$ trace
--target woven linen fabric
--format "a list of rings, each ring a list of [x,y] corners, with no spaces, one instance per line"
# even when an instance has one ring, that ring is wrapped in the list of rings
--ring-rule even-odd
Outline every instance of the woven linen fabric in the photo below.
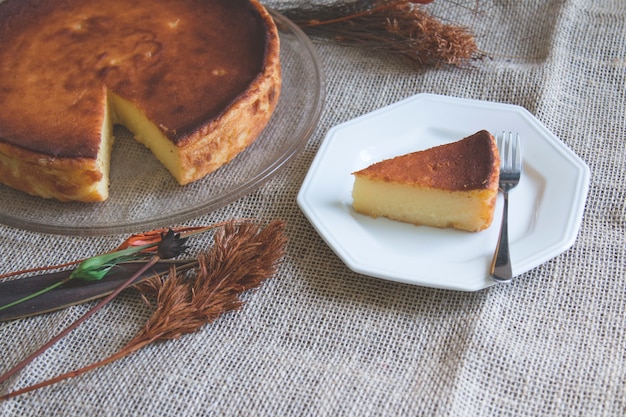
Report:
[[[622,0],[436,0],[425,8],[443,20],[465,25],[474,32],[484,57],[463,68],[445,67],[422,70],[383,50],[347,47],[320,40],[314,42],[325,73],[326,103],[319,123],[303,151],[261,188],[221,209],[194,219],[188,224],[208,224],[233,218],[283,219],[286,223],[287,253],[277,275],[244,296],[245,306],[178,340],[152,344],[130,356],[76,378],[0,403],[1,416],[558,416],[626,416],[626,40],[626,3]],[[296,196],[317,151],[330,127],[421,92],[515,104],[526,108],[590,166],[591,182],[580,232],[572,248],[506,284],[470,293],[418,287],[360,275],[349,270],[317,234],[296,205]],[[147,319],[151,311],[133,290],[125,292],[0,387],[0,393],[6,393],[102,359],[124,346]],[[126,236],[79,237],[50,235],[0,226],[1,273],[43,264],[54,264],[98,254],[117,246]],[[93,306],[89,303],[35,317],[0,323],[0,373],[9,369]],[[305,3],[272,1],[266,4],[277,10]]]

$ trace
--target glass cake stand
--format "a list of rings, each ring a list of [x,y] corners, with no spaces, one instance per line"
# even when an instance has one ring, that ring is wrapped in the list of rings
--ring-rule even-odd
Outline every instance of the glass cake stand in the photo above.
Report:
[[[0,184],[0,222],[9,226],[38,232],[69,235],[100,235],[138,232],[176,224],[218,209],[248,194],[262,185],[283,168],[288,161],[304,147],[319,121],[324,102],[324,79],[318,56],[310,40],[293,22],[276,12],[270,10],[278,28],[281,45],[282,89],[277,107],[268,125],[254,143],[232,161],[201,180],[181,187],[146,148],[134,141],[131,134],[122,127],[115,127],[116,140],[112,156],[110,186],[110,195],[107,201],[100,203],[65,203],[33,197]]]

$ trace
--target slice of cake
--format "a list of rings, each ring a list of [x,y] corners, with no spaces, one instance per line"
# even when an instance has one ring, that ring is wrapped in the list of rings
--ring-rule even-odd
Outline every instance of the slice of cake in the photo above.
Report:
[[[417,225],[425,225],[443,228],[450,227],[473,232],[486,229],[492,222],[498,188],[500,159],[494,137],[488,132],[483,130],[459,141],[404,155],[376,163],[364,169],[354,173],[355,181],[353,191],[353,207],[357,212],[374,217],[383,216],[387,218]]]
[[[108,197],[109,160],[113,139],[113,124],[122,124],[132,132],[137,140],[148,147],[181,185],[200,179],[231,160],[255,140],[270,119],[279,98],[281,83],[278,31],[271,16],[257,0],[137,0],[130,2],[123,0],[4,0],[0,5],[0,182],[33,195],[65,201],[102,201]]]

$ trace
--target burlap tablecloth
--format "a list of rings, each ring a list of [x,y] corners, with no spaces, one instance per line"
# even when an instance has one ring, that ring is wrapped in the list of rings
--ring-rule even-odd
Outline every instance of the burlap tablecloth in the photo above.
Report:
[[[282,172],[253,194],[190,223],[201,224],[242,217],[285,220],[289,239],[287,255],[277,276],[246,296],[245,307],[180,340],[152,345],[127,358],[80,377],[1,403],[1,416],[45,416],[392,415],[448,416],[515,415],[524,416],[553,415],[626,416],[626,149],[626,3],[622,0],[437,0],[429,8],[435,15],[471,27],[487,57],[466,68],[419,69],[382,52],[315,42],[327,79],[327,99],[320,123],[305,148]],[[529,110],[590,166],[592,177],[582,227],[573,248],[516,279],[513,283],[471,293],[415,287],[351,273],[316,233],[296,205],[296,194],[325,135],[331,126],[421,92],[517,104]],[[103,358],[123,346],[147,318],[149,311],[134,292],[126,292],[1,387],[2,394]],[[124,236],[72,237],[40,234],[0,226],[1,272],[97,254],[118,244]],[[8,369],[86,311],[92,303],[37,317],[0,323],[0,373]],[[267,4],[277,8],[296,3],[274,1]]]

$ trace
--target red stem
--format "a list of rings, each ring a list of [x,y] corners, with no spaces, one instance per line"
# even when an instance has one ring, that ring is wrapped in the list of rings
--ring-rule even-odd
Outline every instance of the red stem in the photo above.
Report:
[[[33,272],[45,271],[49,270],[62,268],[68,266],[74,265],[82,262],[82,260],[74,261],[56,265],[38,267],[11,272],[0,275],[0,280],[17,275],[21,275]]]
[[[105,359],[91,364],[74,371],[69,372],[47,380],[0,396],[0,401],[2,401],[57,383],[61,381],[81,375],[99,367],[107,365],[128,355],[140,349],[153,341],[152,338],[136,345],[128,346]]]

